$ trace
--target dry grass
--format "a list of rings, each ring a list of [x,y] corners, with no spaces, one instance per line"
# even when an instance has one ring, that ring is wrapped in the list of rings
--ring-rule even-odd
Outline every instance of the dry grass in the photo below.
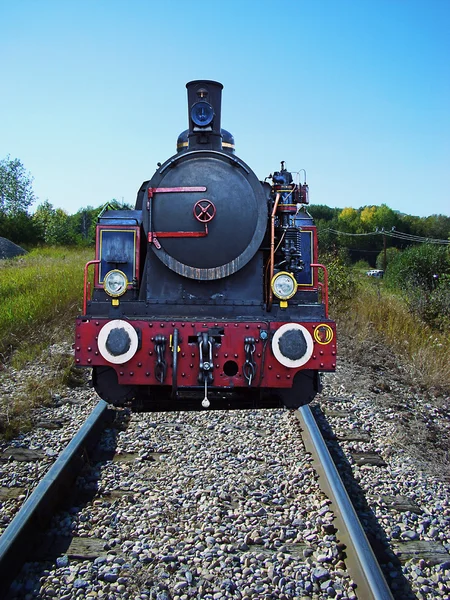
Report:
[[[58,396],[64,394],[67,388],[75,388],[85,383],[85,373],[75,368],[72,354],[67,352],[55,352],[51,354],[46,350],[30,365],[20,372],[10,369],[5,373],[6,377],[0,378],[0,436],[8,441],[20,432],[24,432],[30,429],[32,425],[32,412],[35,408],[52,405]],[[14,378],[13,389],[10,393],[11,383],[6,380]]]
[[[32,427],[32,409],[51,405],[55,397],[66,389],[80,384],[84,379],[74,367],[72,354],[65,351],[51,351],[52,345],[67,341],[73,338],[75,317],[81,310],[84,263],[92,258],[93,251],[58,248],[32,251],[24,257],[0,262],[0,435],[7,440]]]
[[[389,346],[401,357],[407,361],[414,379],[419,380],[424,387],[450,391],[450,333],[434,331],[410,313],[402,300],[396,296],[383,290],[381,286],[376,285],[361,285],[348,311],[339,317],[341,325],[347,333],[351,333],[356,344],[374,336],[381,340]]]

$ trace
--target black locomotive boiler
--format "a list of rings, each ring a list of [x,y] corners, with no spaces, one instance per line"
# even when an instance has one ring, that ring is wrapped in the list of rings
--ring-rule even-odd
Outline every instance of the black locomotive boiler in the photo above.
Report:
[[[221,83],[206,80],[187,83],[189,128],[178,137],[177,151],[139,189],[134,210],[106,210],[98,219],[96,234],[96,258],[85,266],[83,313],[76,321],[75,364],[92,368],[94,386],[100,397],[118,406],[129,402],[135,410],[152,411],[277,407],[295,408],[312,400],[320,387],[320,372],[336,370],[336,325],[328,316],[327,269],[318,263],[317,232],[308,210],[308,185],[296,181],[283,166],[263,183],[235,153],[233,136],[221,127]],[[89,266],[94,265],[93,289],[89,283]]]

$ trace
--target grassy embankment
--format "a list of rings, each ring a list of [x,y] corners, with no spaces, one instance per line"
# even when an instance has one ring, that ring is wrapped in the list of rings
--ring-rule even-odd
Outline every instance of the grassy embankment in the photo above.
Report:
[[[19,371],[31,363],[36,369],[25,381],[19,376],[21,392],[0,397],[0,434],[9,437],[30,425],[29,408],[52,402],[53,396],[66,386],[76,383],[77,378],[73,368],[73,360],[70,354],[50,353],[48,349],[53,344],[73,339],[74,318],[81,310],[84,263],[93,258],[93,250],[57,249],[34,250],[24,257],[0,263],[0,381],[14,377],[14,370]],[[392,347],[411,367],[411,374],[425,386],[446,390],[450,390],[450,332],[435,332],[410,314],[401,298],[385,291],[382,283],[363,276],[355,283],[348,268],[330,264],[330,289],[331,311],[337,317],[341,331],[350,336],[356,347],[368,337],[376,336]],[[46,363],[47,369],[39,368]]]
[[[340,327],[353,339],[356,346],[369,337],[375,337],[393,349],[409,368],[413,379],[425,388],[433,388],[444,393],[450,391],[450,331],[436,331],[410,312],[400,294],[395,294],[385,289],[382,280],[371,279],[364,275],[356,278],[354,293],[351,299],[344,302],[342,311],[335,302],[334,307]]]
[[[0,433],[7,437],[14,435],[18,429],[25,429],[30,425],[28,408],[50,403],[54,394],[60,391],[63,387],[77,383],[77,374],[74,370],[72,356],[67,353],[49,353],[49,348],[52,344],[69,341],[73,338],[75,316],[81,312],[84,263],[93,258],[93,249],[50,248],[31,251],[28,255],[9,260],[0,261],[0,382],[6,385],[16,378],[20,391],[0,398]],[[25,379],[15,376],[15,371],[20,371],[26,364],[32,364],[34,368],[31,375]],[[39,366],[48,363],[50,359],[51,368],[44,369]]]

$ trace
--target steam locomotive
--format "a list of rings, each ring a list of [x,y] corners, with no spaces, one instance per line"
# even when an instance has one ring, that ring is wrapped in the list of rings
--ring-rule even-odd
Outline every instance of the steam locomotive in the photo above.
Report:
[[[284,407],[295,408],[311,401],[320,389],[320,372],[336,370],[336,325],[328,316],[327,268],[318,263],[317,232],[308,210],[308,186],[283,166],[262,182],[235,153],[234,137],[221,127],[222,83],[200,79],[187,84],[189,128],[178,136],[177,153],[159,166],[152,178],[140,186],[134,210],[105,210],[99,217],[96,229],[96,256],[85,265],[83,311],[76,321],[75,359],[78,366],[91,367],[93,384],[100,397],[116,406],[127,404],[137,411],[154,411]]]

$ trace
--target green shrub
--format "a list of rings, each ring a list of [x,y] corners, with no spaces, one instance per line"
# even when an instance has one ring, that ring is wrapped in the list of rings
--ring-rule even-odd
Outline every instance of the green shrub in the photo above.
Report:
[[[321,262],[327,267],[329,279],[329,301],[330,309],[334,314],[338,314],[346,309],[355,295],[357,286],[352,269],[346,265],[343,258],[339,256],[330,255],[321,255]]]
[[[435,276],[441,277],[443,275],[450,274],[450,263],[448,251],[446,247],[430,244],[422,244],[422,245],[411,247],[396,255],[388,265],[385,277],[385,284],[392,289],[408,292],[413,288],[419,287],[425,290],[432,291],[436,285],[436,281]]]
[[[369,264],[366,260],[359,260],[353,265],[353,269],[357,272],[367,272],[371,268]]]
[[[376,269],[386,269],[387,265],[388,265],[394,260],[395,260],[400,251],[394,247],[390,247],[386,249],[386,259],[385,256],[384,250],[378,254],[376,261]]]
[[[450,261],[448,251],[445,247],[428,244],[409,248],[396,256],[388,266],[385,278],[385,283],[389,288],[402,294],[411,313],[436,329],[443,331],[448,329],[450,321]]]

